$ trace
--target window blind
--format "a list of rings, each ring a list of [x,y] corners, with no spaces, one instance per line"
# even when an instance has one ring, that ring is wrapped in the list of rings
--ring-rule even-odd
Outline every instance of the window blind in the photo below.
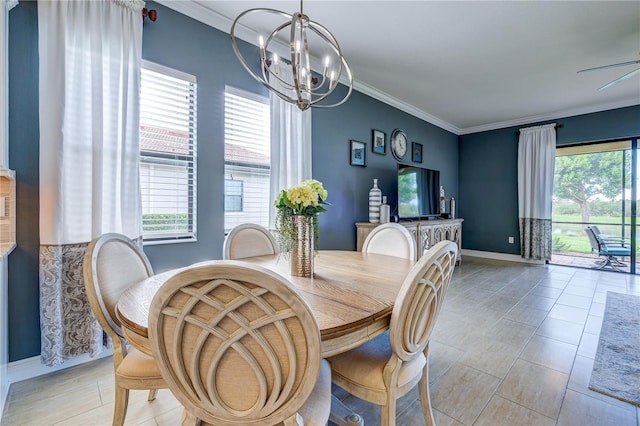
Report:
[[[228,231],[237,225],[243,223],[256,223],[268,228],[269,218],[270,152],[271,148],[270,131],[270,110],[268,98],[227,86],[225,92],[225,230]]]
[[[146,241],[196,238],[196,80],[194,76],[182,72],[145,61],[141,73],[140,119],[141,133],[140,145],[141,155],[140,173],[143,219],[143,236]]]

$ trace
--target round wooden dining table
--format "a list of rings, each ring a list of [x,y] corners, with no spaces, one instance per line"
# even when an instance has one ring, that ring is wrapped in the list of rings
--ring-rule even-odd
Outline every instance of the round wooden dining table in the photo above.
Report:
[[[319,326],[322,342],[322,357],[330,357],[358,346],[382,333],[388,329],[393,306],[402,283],[415,262],[403,258],[352,251],[320,250],[314,260],[314,274],[311,278],[291,276],[289,262],[284,255],[274,255],[246,258],[239,261],[262,266],[283,276],[294,285],[311,308]],[[163,283],[185,268],[179,268],[155,275],[133,285],[121,295],[117,304],[116,313],[121,322],[123,333],[129,342],[138,349],[151,355],[151,348],[148,338],[148,313],[152,298]]]

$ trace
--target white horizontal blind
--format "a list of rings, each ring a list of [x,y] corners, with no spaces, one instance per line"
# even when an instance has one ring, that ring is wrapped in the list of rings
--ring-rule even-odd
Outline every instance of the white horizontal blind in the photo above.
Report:
[[[246,223],[255,223],[268,227],[269,219],[270,151],[271,147],[270,134],[270,111],[268,98],[260,96],[227,86],[225,92],[225,232],[239,224]]]
[[[195,238],[196,233],[196,80],[194,76],[144,61],[141,77],[140,115],[141,135],[141,163],[140,168],[143,220],[143,234],[145,241]]]

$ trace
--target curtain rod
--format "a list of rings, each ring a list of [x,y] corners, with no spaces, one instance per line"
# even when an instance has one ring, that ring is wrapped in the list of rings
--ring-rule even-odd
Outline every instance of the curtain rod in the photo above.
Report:
[[[157,18],[157,11],[154,9],[150,9],[144,8],[142,9],[143,23],[145,18],[149,18],[150,21],[155,22]]]
[[[564,126],[561,124],[556,124],[555,128],[558,129],[556,128],[561,128]],[[519,135],[520,133],[519,129],[518,131],[514,132],[514,134]]]

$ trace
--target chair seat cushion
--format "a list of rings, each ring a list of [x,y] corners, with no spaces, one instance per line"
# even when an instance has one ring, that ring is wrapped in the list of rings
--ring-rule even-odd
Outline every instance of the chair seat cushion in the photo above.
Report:
[[[329,358],[334,382],[339,383],[338,379],[346,381],[354,385],[366,388],[368,390],[380,392],[386,392],[383,377],[384,368],[392,356],[388,333],[384,333],[376,338],[360,346],[342,354]],[[402,387],[416,377],[422,375],[422,370],[426,363],[426,358],[422,352],[412,360],[403,363],[400,369],[398,377],[398,387]]]
[[[630,256],[630,248],[626,247],[617,246],[609,246],[608,244],[606,249],[602,249],[600,252],[601,255],[626,256]]]
[[[298,412],[303,419],[305,426],[323,426],[327,424],[329,419],[331,406],[331,368],[329,364],[326,360],[322,359],[321,362],[319,375],[315,386],[310,396]]]
[[[132,347],[130,347],[127,354],[116,370],[116,375],[126,379],[162,379],[160,371],[154,358]]]

